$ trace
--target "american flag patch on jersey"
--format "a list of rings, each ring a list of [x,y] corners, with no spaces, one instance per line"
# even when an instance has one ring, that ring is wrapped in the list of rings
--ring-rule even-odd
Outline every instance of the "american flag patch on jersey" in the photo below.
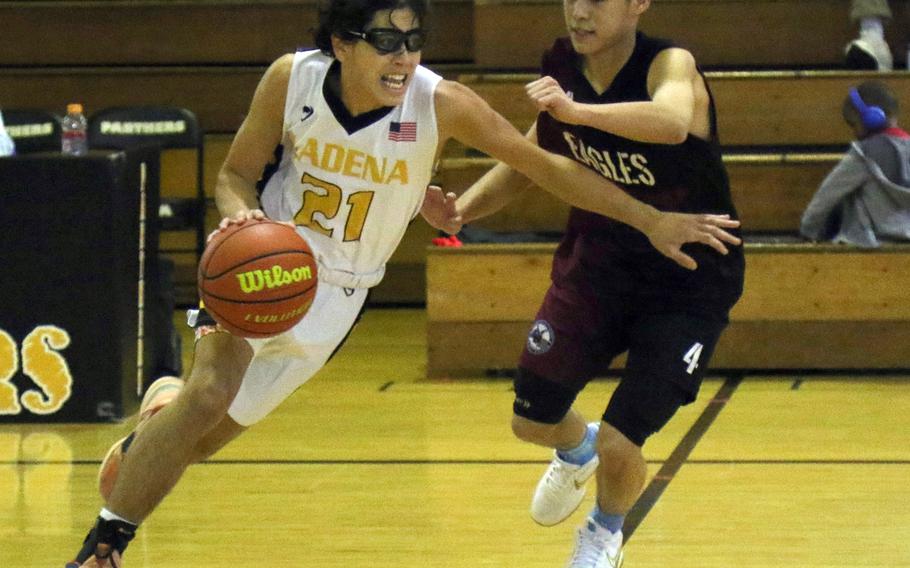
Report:
[[[391,122],[389,128],[388,139],[397,142],[416,142],[417,128],[417,122]]]

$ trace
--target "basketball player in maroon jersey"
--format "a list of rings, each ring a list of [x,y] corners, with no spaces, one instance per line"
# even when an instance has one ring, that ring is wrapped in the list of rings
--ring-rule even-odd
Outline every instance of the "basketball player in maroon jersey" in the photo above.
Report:
[[[657,252],[642,233],[594,212],[573,208],[552,266],[552,282],[530,332],[515,381],[513,432],[522,440],[554,448],[556,456],[537,487],[531,507],[532,518],[546,527],[563,521],[581,504],[586,479],[597,473],[597,504],[579,533],[570,568],[618,568],[622,563],[622,528],[624,517],[639,496],[646,478],[646,465],[641,449],[647,438],[662,428],[680,407],[694,401],[714,347],[743,288],[744,259],[742,247],[732,247],[726,255],[698,243],[682,248],[698,266],[688,271]],[[663,211],[736,215],[718,143],[714,104],[706,82],[690,52],[637,31],[639,17],[650,7],[650,0],[563,0],[569,37],[558,39],[543,59],[541,77],[525,88],[541,114],[527,136],[544,148],[582,163],[638,199]],[[455,207],[464,223],[493,212],[515,196],[514,187],[528,182],[507,165],[499,164],[459,199]],[[571,404],[585,385],[623,351],[629,351],[625,372],[599,423],[589,424]]]

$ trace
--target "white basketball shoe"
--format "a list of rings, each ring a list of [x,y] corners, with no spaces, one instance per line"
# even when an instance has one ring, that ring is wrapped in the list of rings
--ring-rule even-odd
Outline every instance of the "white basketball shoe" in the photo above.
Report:
[[[573,554],[568,563],[566,568],[619,568],[623,565],[624,557],[622,549],[623,538],[622,531],[614,533],[596,523],[590,516],[583,526],[578,529],[575,547]]]
[[[569,463],[563,460],[555,453],[554,458],[543,476],[538,483],[532,501],[530,511],[532,519],[539,524],[545,526],[553,526],[567,519],[580,505],[585,495],[587,481],[595,474],[599,461],[596,451],[592,458],[586,463],[579,465]]]

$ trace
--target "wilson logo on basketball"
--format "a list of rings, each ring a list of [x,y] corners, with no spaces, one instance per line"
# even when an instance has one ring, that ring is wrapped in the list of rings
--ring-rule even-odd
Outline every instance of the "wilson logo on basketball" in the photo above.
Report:
[[[279,265],[275,265],[269,270],[265,270],[259,269],[242,273],[236,275],[242,291],[247,294],[258,292],[266,288],[270,289],[285,286],[313,278],[310,266],[297,267],[291,270],[286,270]]]

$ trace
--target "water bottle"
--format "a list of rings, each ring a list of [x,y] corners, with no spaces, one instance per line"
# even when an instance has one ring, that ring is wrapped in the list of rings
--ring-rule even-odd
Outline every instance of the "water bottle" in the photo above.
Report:
[[[15,147],[14,142],[6,130],[4,124],[2,114],[0,112],[0,157],[13,155],[15,152]]]
[[[83,108],[81,104],[75,103],[67,105],[67,113],[62,122],[62,153],[72,155],[84,155],[87,151],[88,147],[87,138],[87,121],[83,113]]]

